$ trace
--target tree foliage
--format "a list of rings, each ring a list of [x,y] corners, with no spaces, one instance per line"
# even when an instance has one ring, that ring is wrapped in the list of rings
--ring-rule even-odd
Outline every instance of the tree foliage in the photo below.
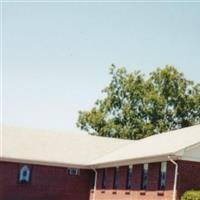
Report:
[[[167,65],[164,69],[159,68],[149,74],[147,79],[139,70],[132,73],[127,72],[126,68],[117,68],[116,66],[112,65],[110,69],[111,81],[107,87],[103,91],[106,97],[97,100],[93,108],[89,111],[80,111],[77,126],[91,134],[112,137],[121,138],[138,139],[165,131],[171,130],[200,123],[200,84],[196,84],[192,81],[186,79],[183,74],[178,71],[175,67]]]

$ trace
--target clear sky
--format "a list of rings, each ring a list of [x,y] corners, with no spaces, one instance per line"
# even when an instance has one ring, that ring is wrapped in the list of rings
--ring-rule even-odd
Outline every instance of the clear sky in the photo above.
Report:
[[[101,91],[108,83],[110,79],[108,73],[110,64],[114,63],[118,66],[125,66],[129,71],[140,70],[146,74],[158,67],[162,67],[168,64],[173,64],[189,78],[200,83],[200,3],[8,3],[4,2],[3,13],[3,124],[59,130],[64,130],[68,132],[81,132],[75,125],[79,110],[89,110],[97,99],[102,96]]]

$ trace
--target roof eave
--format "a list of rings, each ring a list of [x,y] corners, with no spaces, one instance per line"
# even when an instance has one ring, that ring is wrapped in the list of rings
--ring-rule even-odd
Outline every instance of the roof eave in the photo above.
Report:
[[[46,161],[34,160],[29,159],[15,158],[11,158],[1,157],[0,160],[1,161],[5,162],[20,163],[30,164],[46,166],[58,167],[71,168],[89,169],[91,168],[88,165],[76,163],[69,163],[53,162]]]
[[[170,154],[166,154],[153,156],[144,157],[132,159],[128,159],[116,161],[110,162],[94,163],[90,165],[93,168],[105,168],[110,167],[123,166],[139,164],[148,163],[160,162],[169,160],[168,156],[169,158],[169,155],[172,159],[177,160],[181,158],[179,155],[175,155],[174,153],[168,153]]]

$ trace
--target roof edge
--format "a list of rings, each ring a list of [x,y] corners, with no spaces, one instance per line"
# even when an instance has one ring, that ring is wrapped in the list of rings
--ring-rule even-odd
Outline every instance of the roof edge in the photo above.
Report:
[[[53,162],[43,161],[35,160],[15,158],[8,158],[2,157],[1,156],[0,161],[6,162],[19,163],[19,162],[21,163],[32,164],[46,166],[59,167],[72,168],[89,169],[91,168],[87,165],[80,164],[66,163]]]
[[[149,163],[165,161],[169,160],[168,156],[170,156],[172,159],[177,160],[181,159],[181,156],[176,155],[172,153],[169,153],[167,154],[152,156],[145,157],[133,159],[126,159],[118,161],[109,162],[92,164],[88,165],[91,166],[93,168],[99,168],[110,167],[121,166],[137,164]]]

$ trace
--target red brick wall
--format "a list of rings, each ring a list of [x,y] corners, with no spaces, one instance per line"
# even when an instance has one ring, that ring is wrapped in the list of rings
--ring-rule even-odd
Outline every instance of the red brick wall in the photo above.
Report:
[[[107,184],[105,189],[101,189],[102,177],[102,169],[98,169],[97,190],[95,195],[97,200],[133,200],[131,199],[140,200],[170,200],[172,199],[174,172],[174,166],[172,163],[168,162],[167,169],[167,178],[166,187],[165,191],[158,191],[159,172],[160,168],[160,163],[153,163],[149,164],[149,171],[148,188],[145,192],[140,190],[141,184],[142,169],[142,165],[133,165],[133,167],[132,188],[130,190],[126,190],[127,167],[120,167],[119,169],[118,182],[118,189],[115,190],[112,188],[113,184],[113,176],[114,168],[110,168],[106,169],[107,173],[106,174],[106,180],[108,180],[108,184]],[[90,200],[92,200],[94,194],[92,189],[90,195]]]
[[[178,195],[180,198],[182,194],[187,190],[196,189],[200,189],[200,163],[198,162],[182,161],[178,161],[179,170],[178,187]]]
[[[126,165],[125,167],[121,167],[119,168],[118,177],[118,188],[124,190],[122,189],[126,189],[127,177],[127,172],[128,168]]]
[[[66,168],[51,167],[35,165],[32,165],[32,179],[30,184],[18,184],[19,166],[21,165],[16,163],[0,162],[0,199],[3,200],[77,200],[88,200],[92,174],[94,172],[87,170],[81,170],[80,176],[69,176]],[[121,167],[119,168],[118,179],[118,187],[115,191],[113,188],[113,182],[114,168],[110,168],[106,169],[106,188],[102,190],[102,170],[98,169],[98,176],[96,196],[96,200],[133,200],[131,199],[140,200],[171,200],[172,198],[174,175],[174,165],[168,161],[167,170],[167,176],[166,189],[163,191],[158,191],[158,186],[160,163],[153,163],[149,164],[149,171],[148,188],[145,192],[140,190],[141,182],[142,165],[134,165],[133,170],[132,187],[130,190],[126,190],[127,166]],[[200,163],[184,161],[178,161],[179,168],[178,183],[177,190],[178,188],[178,198],[179,200],[183,192],[189,189],[200,189]],[[93,192],[91,189],[90,198],[92,200]]]
[[[106,171],[106,188],[108,189],[112,189],[113,187],[114,173],[114,168],[107,168]]]
[[[35,165],[31,165],[32,169],[32,176],[30,184],[18,184],[19,167],[20,165],[16,163],[0,162],[0,199],[3,200],[64,200],[89,200],[90,180],[91,171],[87,170],[80,170],[80,176],[69,176],[66,168],[51,167]]]
[[[148,188],[145,192],[140,190],[141,183],[141,179],[142,165],[133,165],[133,172],[132,187],[129,191],[125,189],[126,183],[126,179],[127,167],[120,167],[119,172],[119,186],[117,190],[115,190],[110,187],[103,190],[99,186],[96,193],[96,200],[117,200],[121,199],[126,200],[130,200],[134,199],[137,200],[157,200],[161,199],[164,200],[171,200],[173,192],[174,174],[175,166],[170,162],[168,162],[167,167],[167,176],[166,187],[164,191],[158,191],[158,183],[159,177],[160,163],[149,163],[149,171]],[[177,161],[179,166],[178,173],[177,195],[177,199],[180,199],[182,195],[186,190],[195,189],[200,189],[200,162],[181,161]],[[98,176],[98,185],[101,181],[101,176]],[[107,177],[109,181],[113,181],[113,177]],[[113,173],[107,173],[107,176],[113,176]],[[90,199],[92,199],[93,191],[91,191]],[[101,170],[97,171],[100,175]],[[112,171],[111,167],[108,171]],[[113,185],[110,182],[109,185]]]

